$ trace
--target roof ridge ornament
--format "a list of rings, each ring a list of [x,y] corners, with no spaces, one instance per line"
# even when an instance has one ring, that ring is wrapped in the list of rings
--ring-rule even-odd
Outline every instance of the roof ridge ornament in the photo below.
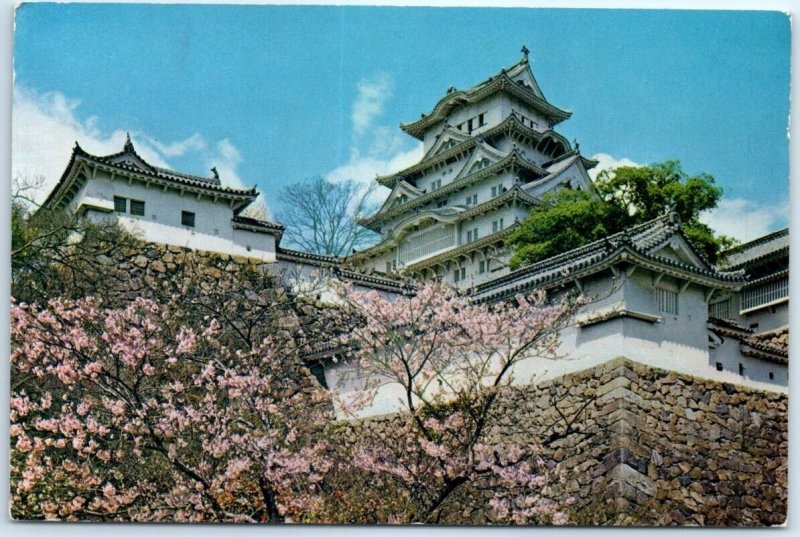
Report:
[[[527,63],[529,56],[529,49],[523,44],[521,51],[523,55],[523,61],[526,61]]]
[[[126,132],[126,141],[124,145],[124,151],[129,152],[134,152],[134,148],[132,142],[129,132]]]
[[[213,178],[218,180],[220,179],[218,171],[216,167],[215,166],[211,168],[211,171],[213,175]]]

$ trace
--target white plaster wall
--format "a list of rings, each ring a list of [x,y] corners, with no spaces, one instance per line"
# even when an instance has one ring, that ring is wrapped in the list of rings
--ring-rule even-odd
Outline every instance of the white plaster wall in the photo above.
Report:
[[[518,384],[531,384],[604,363],[619,356],[624,356],[647,365],[705,378],[709,378],[762,389],[785,389],[788,374],[785,367],[742,356],[738,351],[738,342],[709,351],[708,332],[703,311],[705,303],[701,289],[690,286],[679,296],[679,315],[668,315],[658,311],[649,276],[645,272],[613,280],[609,272],[583,282],[583,292],[593,300],[576,315],[578,319],[592,312],[603,311],[616,307],[662,316],[661,323],[653,323],[631,318],[619,318],[583,327],[573,324],[562,331],[556,359],[532,358],[521,362],[512,372],[514,382]],[[402,393],[397,385],[381,387],[373,404],[359,412],[361,416],[385,414],[402,409],[403,405],[398,400]],[[330,387],[347,392],[355,390],[360,386],[356,369],[346,364],[334,364],[326,368],[326,379]],[[726,371],[716,372],[715,361],[725,361]],[[738,375],[738,365],[741,361],[745,367],[745,376]],[[768,380],[768,371],[773,371],[775,380]]]
[[[709,352],[709,368],[713,369],[716,374],[732,382],[757,382],[788,387],[788,366],[774,363],[742,355],[740,351],[740,342],[735,338],[724,336],[715,336],[723,341],[717,348],[711,348]],[[722,372],[715,371],[717,362],[721,364],[723,368]],[[744,368],[743,375],[739,375],[739,367],[740,363]],[[769,373],[773,373],[773,379],[769,378]]]
[[[146,241],[195,249],[257,258],[267,262],[275,262],[275,239],[273,235],[233,229],[231,220],[233,216],[233,210],[224,202],[215,203],[208,197],[187,194],[183,196],[176,192],[153,187],[146,188],[142,183],[121,179],[111,180],[108,174],[99,170],[97,177],[87,182],[72,202],[73,210],[86,201],[93,205],[97,200],[112,208],[114,196],[127,198],[127,210],[130,211],[130,199],[145,202],[145,216],[137,216],[127,213],[110,213],[89,209],[86,214],[90,218],[117,218],[122,225]],[[195,227],[181,226],[181,214],[183,210],[195,212]]]

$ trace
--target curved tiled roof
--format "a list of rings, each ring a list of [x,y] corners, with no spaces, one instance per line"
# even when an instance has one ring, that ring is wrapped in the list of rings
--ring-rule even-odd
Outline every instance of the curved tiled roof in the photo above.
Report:
[[[405,280],[385,275],[366,274],[352,270],[343,266],[345,260],[340,257],[317,254],[279,247],[276,256],[278,260],[302,263],[328,270],[334,275],[344,280],[356,282],[365,286],[405,294],[411,292],[411,288]]]
[[[502,69],[498,74],[491,77],[487,80],[467,90],[452,90],[444,97],[438,101],[431,113],[427,115],[423,114],[420,119],[409,123],[401,124],[401,129],[407,133],[419,139],[423,138],[425,130],[444,119],[451,108],[467,103],[477,102],[499,91],[505,91],[522,100],[550,119],[554,125],[570,117],[572,113],[554,106],[533,90],[516,83],[511,77],[528,68],[528,59],[525,55],[522,60],[508,69]]]
[[[741,273],[721,273],[711,267],[703,268],[690,265],[654,254],[651,250],[666,242],[671,236],[681,233],[677,219],[674,215],[668,214],[597,241],[524,267],[491,281],[476,286],[473,293],[479,301],[493,301],[538,287],[551,287],[581,276],[596,272],[624,260],[679,276],[687,277],[700,282],[721,284],[733,288],[745,282]]]
[[[509,115],[508,117],[493,127],[477,134],[438,154],[424,157],[420,162],[393,174],[375,176],[379,184],[392,188],[398,180],[410,178],[427,170],[435,165],[468,151],[478,144],[480,138],[489,139],[502,133],[512,131],[537,141],[550,137],[563,147],[563,153],[555,157],[550,163],[553,163],[572,150],[569,141],[562,135],[552,129],[542,132],[533,129],[521,123],[515,115]],[[585,159],[590,168],[595,161]]]
[[[760,261],[775,256],[784,254],[788,255],[789,245],[789,229],[785,228],[756,239],[729,249],[721,254],[722,263],[720,263],[726,270],[739,268],[750,265],[756,264]]]
[[[547,176],[546,172],[525,158],[519,151],[515,149],[508,153],[506,157],[480,170],[462,177],[435,190],[426,193],[402,205],[395,206],[387,210],[359,220],[360,224],[374,230],[378,223],[412,210],[469,185],[476,181],[502,171],[511,166],[516,165],[540,176]]]
[[[125,144],[123,151],[114,154],[103,156],[92,155],[81,148],[76,141],[69,163],[58,182],[45,200],[44,207],[62,203],[62,197],[68,192],[76,162],[80,160],[111,171],[119,171],[125,174],[138,176],[144,180],[151,180],[157,183],[178,188],[184,187],[189,190],[206,191],[227,198],[240,199],[238,210],[242,209],[255,199],[257,192],[255,188],[245,189],[237,189],[223,186],[218,177],[209,178],[189,174],[149,165],[136,151],[129,139]],[[127,161],[123,160],[126,156],[131,158]]]

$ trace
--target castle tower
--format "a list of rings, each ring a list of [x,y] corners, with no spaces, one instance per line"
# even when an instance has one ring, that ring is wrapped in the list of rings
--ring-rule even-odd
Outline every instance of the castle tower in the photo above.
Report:
[[[430,113],[421,115],[421,119],[400,125],[403,131],[423,142],[424,156],[417,164],[393,174],[376,178],[378,183],[393,189],[382,206],[374,215],[360,220],[361,224],[381,234],[382,240],[377,244],[351,257],[352,262],[379,272],[391,273],[402,272],[421,280],[441,278],[460,287],[467,287],[508,272],[506,262],[510,255],[506,242],[514,227],[525,218],[544,193],[559,187],[590,188],[590,179],[586,171],[597,163],[585,158],[554,128],[572,114],[555,106],[546,99],[531,71],[527,48],[523,47],[523,56],[517,63],[467,90],[449,88]]]

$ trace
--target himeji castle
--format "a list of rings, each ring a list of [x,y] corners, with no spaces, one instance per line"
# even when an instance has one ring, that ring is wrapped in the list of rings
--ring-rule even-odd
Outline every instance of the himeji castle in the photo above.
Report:
[[[556,130],[557,125],[570,117],[571,113],[551,104],[545,97],[530,68],[528,49],[523,47],[520,61],[470,89],[460,90],[451,87],[430,113],[415,121],[401,125],[403,131],[423,142],[424,156],[417,164],[390,175],[377,177],[378,183],[392,189],[381,209],[360,223],[383,236],[378,244],[351,257],[350,261],[387,274],[401,272],[421,280],[440,278],[462,288],[483,282],[508,272],[507,262],[510,254],[505,242],[513,229],[546,192],[566,186],[576,189],[590,188],[591,181],[587,171],[598,163],[581,155],[577,144],[573,145]]]
[[[282,271],[291,270],[301,275],[323,270],[328,276],[391,294],[410,293],[409,282],[440,279],[467,292],[475,301],[494,302],[542,288],[555,294],[574,289],[593,299],[562,334],[561,355],[570,358],[562,361],[532,360],[514,374],[518,379],[551,378],[599,364],[621,356],[669,370],[758,387],[785,389],[788,385],[788,228],[722,252],[719,263],[711,264],[683,234],[675,214],[668,214],[589,244],[512,271],[507,263],[511,253],[506,238],[546,193],[560,188],[593,189],[587,170],[597,165],[555,129],[572,115],[546,99],[530,67],[528,50],[523,47],[521,60],[470,89],[450,88],[429,113],[400,127],[423,144],[425,154],[417,164],[375,180],[392,189],[381,208],[360,223],[381,235],[379,243],[344,259],[293,250],[280,246],[284,228],[280,224],[246,217],[242,212],[257,196],[255,189],[228,188],[215,170],[207,178],[160,168],[145,162],[128,139],[121,152],[105,156],[90,155],[77,144],[65,171],[45,202],[46,207],[67,209],[94,218],[115,218],[148,241],[255,258]],[[336,347],[320,341],[320,351],[308,358],[327,385],[345,391],[359,388],[347,360],[338,360]],[[394,396],[388,391],[369,412],[390,412]]]

